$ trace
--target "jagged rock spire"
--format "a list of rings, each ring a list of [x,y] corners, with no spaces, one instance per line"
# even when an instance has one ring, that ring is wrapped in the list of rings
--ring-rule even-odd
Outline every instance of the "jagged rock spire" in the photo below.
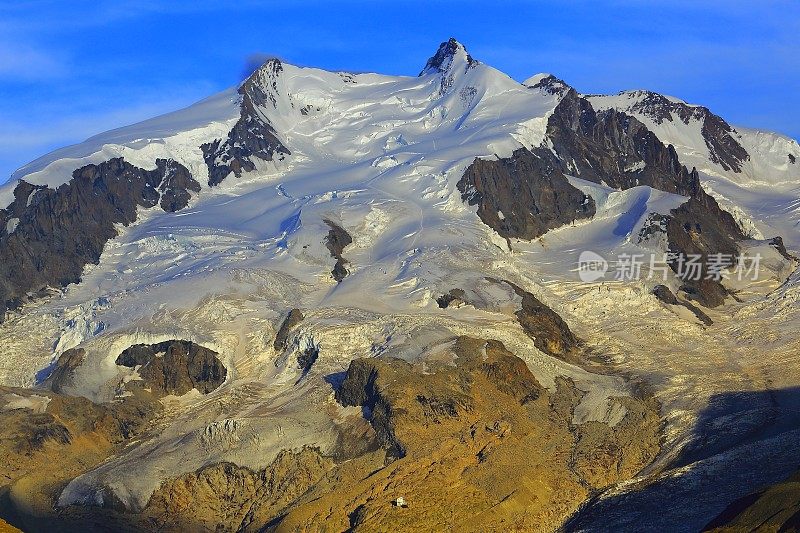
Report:
[[[458,63],[464,63],[468,69],[478,63],[475,59],[470,56],[465,47],[454,38],[450,38],[448,41],[441,43],[436,53],[427,62],[420,74],[420,76],[433,73],[443,73],[452,70],[453,66]]]

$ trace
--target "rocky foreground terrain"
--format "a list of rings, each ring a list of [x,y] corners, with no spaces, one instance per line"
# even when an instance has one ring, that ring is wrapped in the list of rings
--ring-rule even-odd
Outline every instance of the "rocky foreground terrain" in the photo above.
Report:
[[[800,145],[778,134],[735,127],[706,108],[647,91],[586,96],[551,74],[538,74],[520,83],[474,58],[453,38],[440,46],[417,77],[331,72],[269,60],[239,86],[174,113],[106,133],[46,155],[19,170],[0,191],[0,419],[0,531],[637,531],[792,531],[797,527],[800,418],[799,254]],[[604,266],[590,275],[578,266],[587,251]]]

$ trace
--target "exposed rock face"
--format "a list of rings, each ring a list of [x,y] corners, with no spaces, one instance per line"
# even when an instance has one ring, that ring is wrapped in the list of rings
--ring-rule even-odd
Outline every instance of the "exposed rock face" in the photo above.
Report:
[[[467,53],[463,46],[455,38],[450,38],[448,41],[441,43],[435,54],[427,62],[425,66],[419,75],[421,75],[432,72],[447,73],[451,66],[453,59],[459,52],[465,54],[468,69],[479,63]]]
[[[667,286],[660,284],[654,287],[653,292],[657,299],[668,305],[679,305],[685,307],[694,313],[693,314],[706,325],[712,325],[713,322],[709,316],[697,307],[688,302],[684,301],[678,299]]]
[[[570,184],[552,156],[535,153],[521,147],[509,158],[494,160],[476,159],[467,169],[457,185],[463,200],[478,207],[477,213],[481,220],[503,237],[529,239],[537,238],[549,230],[595,215],[595,202]]]
[[[534,84],[532,85],[528,85],[529,88],[534,89],[539,89],[547,94],[565,96],[567,92],[571,90],[571,87],[562,80],[552,75],[547,75]]]
[[[569,183],[565,174],[622,189],[643,185],[686,196],[704,195],[696,172],[687,170],[679,161],[673,146],[664,146],[657,137],[635,118],[615,110],[596,112],[588,101],[555,77],[545,77],[533,87],[563,96],[548,122],[547,133],[553,148],[519,149],[510,158],[493,161],[477,160],[467,169],[458,186],[463,198],[471,205],[477,205],[480,218],[502,236],[533,239],[549,230],[595,215],[595,202]]]
[[[657,455],[660,425],[654,402],[645,399],[613,398],[626,413],[614,426],[599,422],[573,423],[573,411],[584,395],[571,382],[561,379],[555,392],[542,387],[525,364],[496,341],[460,337],[453,346],[453,363],[430,361],[424,367],[396,359],[371,358],[353,361],[336,396],[343,404],[363,406],[384,449],[371,448],[372,436],[357,444],[358,454],[342,456],[338,464],[315,448],[282,451],[269,466],[258,472],[223,461],[164,481],[140,513],[126,511],[109,495],[104,506],[71,506],[55,509],[52,504],[66,481],[90,469],[137,435],[161,408],[157,390],[132,389],[132,395],[106,405],[95,405],[85,399],[18,389],[0,391],[0,445],[7,457],[8,499],[0,501],[0,517],[31,530],[58,528],[65,531],[108,530],[211,531],[316,530],[322,522],[334,530],[371,531],[379,528],[434,530],[451,527],[477,531],[513,524],[521,529],[555,529],[592,492],[631,476]],[[151,347],[135,346],[125,352],[126,364],[151,366],[156,351],[175,349],[172,341]],[[403,495],[411,512],[399,514],[391,501]],[[9,410],[2,404],[10,402],[25,407]],[[536,484],[519,485],[519,479],[536,479]],[[58,459],[55,469],[46,458]]]
[[[678,117],[684,124],[688,124],[692,121],[702,121],[702,133],[705,143],[709,150],[710,159],[724,168],[739,173],[743,163],[749,159],[749,155],[734,137],[734,129],[723,119],[713,113],[706,107],[690,105],[679,101],[672,100],[660,94],[649,91],[633,91],[626,94],[642,97],[630,108],[630,112],[639,113],[651,119],[657,124],[672,120],[673,117]]]
[[[360,405],[371,413],[371,422],[389,449],[386,465],[371,453],[338,466],[304,494],[273,524],[277,531],[307,530],[322,522],[332,530],[366,531],[383,530],[555,530],[591,491],[628,477],[650,462],[658,451],[659,419],[652,401],[630,398],[620,399],[628,414],[613,427],[597,421],[574,425],[572,411],[584,395],[569,381],[562,380],[552,393],[540,385],[524,363],[496,341],[462,337],[455,342],[453,364],[427,361],[425,368],[397,359],[373,358],[353,361],[336,398],[348,405]],[[403,497],[408,509],[391,504],[397,497]],[[536,483],[519,483],[524,479],[535,479]]]
[[[309,346],[299,354],[297,358],[298,368],[302,371],[303,375],[307,374],[319,357],[319,347],[314,345]]]
[[[532,338],[536,347],[547,354],[564,359],[576,356],[579,345],[579,341],[571,331],[566,323],[560,316],[530,293],[510,282],[505,282],[513,288],[517,295],[522,298],[522,307],[515,314],[520,324],[528,336]]]
[[[720,117],[712,113],[707,108],[702,108],[705,115],[702,130],[702,134],[709,151],[711,161],[717,163],[724,169],[740,173],[742,168],[742,164],[750,158],[747,152],[732,135],[734,131],[732,127]]]
[[[352,238],[346,230],[332,221],[326,219],[324,222],[328,225],[330,229],[325,239],[325,243],[332,257],[336,259],[336,263],[331,273],[333,278],[340,283],[349,273],[345,265],[349,262],[341,256],[345,247],[352,243]]]
[[[714,307],[723,303],[728,292],[719,280],[708,279],[708,257],[713,254],[721,254],[728,258],[724,262],[728,265],[735,264],[738,258],[739,250],[736,242],[746,238],[738,225],[729,213],[721,209],[715,200],[701,189],[699,193],[691,198],[677,209],[672,210],[667,222],[667,234],[669,250],[674,258],[669,265],[683,281],[681,288],[689,297],[708,307]],[[701,267],[699,276],[690,273],[681,262],[693,255],[699,256]]]
[[[173,340],[150,345],[139,344],[130,347],[122,352],[116,360],[116,364],[132,368],[138,367],[138,374],[157,394],[164,395],[170,394],[181,395],[195,388],[204,395],[216,389],[225,381],[227,370],[218,358],[216,352],[192,342]]]
[[[191,197],[189,191],[195,192],[199,192],[201,188],[200,184],[192,177],[188,170],[183,166],[170,160],[168,161],[161,160],[156,164],[161,168],[163,164],[164,174],[164,178],[158,188],[161,193],[160,207],[167,212],[175,212],[187,207],[189,201]]]
[[[596,112],[589,101],[570,89],[555,109],[548,122],[547,131],[563,172],[597,183],[604,182],[613,188],[626,189],[639,185],[648,185],[654,188],[687,196],[695,194],[700,188],[698,175],[680,164],[677,153],[672,146],[666,146],[638,120],[631,116],[612,109]]]
[[[297,451],[285,450],[279,453],[275,460],[265,469],[257,472],[229,463],[223,463],[207,466],[195,472],[165,481],[152,496],[139,520],[142,526],[160,531],[260,531],[287,506],[317,482],[334,465],[331,460],[322,456],[317,449],[305,447]]]
[[[343,406],[361,406],[367,408],[370,414],[370,421],[378,437],[380,445],[387,449],[388,458],[399,458],[405,456],[405,449],[395,435],[395,423],[392,418],[391,403],[387,397],[383,395],[377,383],[379,372],[374,361],[366,359],[359,359],[351,361],[344,381],[336,391],[336,398]],[[398,360],[389,365],[381,368],[388,376],[392,375],[397,367],[404,367],[405,362]]]
[[[209,186],[219,185],[231,172],[238,178],[244,173],[255,170],[255,159],[266,161],[280,159],[291,153],[276,136],[275,130],[259,109],[263,106],[276,106],[275,97],[269,92],[277,90],[275,79],[284,69],[279,59],[271,59],[250,76],[240,87],[238,91],[242,98],[241,105],[241,116],[225,139],[203,144],[201,148],[209,171]]]
[[[186,206],[190,191],[199,191],[199,185],[189,174],[187,169],[176,162],[160,159],[156,161],[156,170],[149,171],[133,166],[119,157],[97,165],[88,165],[74,171],[72,180],[54,190],[20,181],[14,192],[15,200],[9,207],[0,210],[0,321],[7,308],[14,308],[24,303],[27,293],[39,291],[49,286],[58,287],[79,281],[84,266],[98,261],[106,242],[116,236],[115,224],[128,225],[136,220],[138,207],[151,208],[160,203],[163,210],[174,211]],[[19,220],[9,235],[7,221],[13,218]]]
[[[289,332],[303,321],[304,315],[300,309],[292,309],[282,323],[276,335],[273,347],[276,352],[284,352],[288,347],[288,338]]]
[[[441,308],[447,308],[453,306],[457,306],[461,304],[465,303],[465,292],[463,289],[455,288],[456,289],[451,289],[448,293],[438,297],[437,300],[437,305]]]
[[[784,244],[782,237],[778,236],[771,239],[767,242],[780,253],[782,257],[790,261],[798,261],[798,258],[788,252]]]
[[[59,357],[49,376],[45,380],[44,385],[56,393],[64,393],[63,389],[71,384],[74,370],[83,363],[86,351],[81,348],[72,348],[62,353]]]
[[[613,109],[596,112],[591,103],[553,76],[544,78],[532,87],[563,96],[548,122],[547,134],[553,148],[520,149],[510,158],[493,161],[477,160],[468,168],[458,184],[463,199],[471,205],[478,205],[478,216],[503,237],[533,239],[550,230],[595,215],[593,199],[585,196],[567,181],[565,174],[622,189],[643,185],[688,197],[689,201],[666,217],[666,230],[671,256],[670,266],[684,281],[682,288],[690,297],[711,308],[722,304],[728,292],[718,280],[708,279],[705,267],[709,253],[732,256],[727,264],[735,264],[738,253],[736,242],[746,237],[731,215],[720,208],[716,201],[701,188],[698,172],[683,167],[673,146],[666,146],[636,118]],[[681,113],[702,113],[714,134],[715,146],[732,166],[740,155],[724,122],[709,112],[683,105]],[[688,279],[682,262],[686,257],[700,253],[703,269],[698,280]],[[653,103],[653,109],[663,109]]]

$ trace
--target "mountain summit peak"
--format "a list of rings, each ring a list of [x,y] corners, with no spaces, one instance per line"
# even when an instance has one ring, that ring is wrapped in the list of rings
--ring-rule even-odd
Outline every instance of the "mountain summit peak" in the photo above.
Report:
[[[447,72],[453,70],[454,66],[458,64],[464,64],[465,68],[469,68],[478,63],[467,51],[463,44],[451,37],[448,41],[441,43],[437,51],[427,62],[425,66],[419,75],[421,76],[426,74]]]

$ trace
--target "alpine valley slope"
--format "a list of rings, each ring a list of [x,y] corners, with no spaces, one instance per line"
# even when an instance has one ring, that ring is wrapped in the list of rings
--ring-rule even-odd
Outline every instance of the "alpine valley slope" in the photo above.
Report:
[[[799,468],[800,392],[799,274],[793,254],[800,250],[800,145],[777,134],[735,128],[705,108],[646,91],[586,97],[552,75],[540,74],[520,83],[471,57],[453,38],[442,44],[417,77],[331,72],[269,60],[239,86],[177,112],[91,138],[26,164],[0,192],[0,420],[0,447],[9,460],[0,477],[0,518],[21,529],[206,531],[571,530],[697,531],[739,499],[783,479]],[[755,280],[685,280],[673,261],[660,278],[580,280],[576,271],[578,255],[588,249],[613,261],[631,254],[762,254],[761,275]]]

